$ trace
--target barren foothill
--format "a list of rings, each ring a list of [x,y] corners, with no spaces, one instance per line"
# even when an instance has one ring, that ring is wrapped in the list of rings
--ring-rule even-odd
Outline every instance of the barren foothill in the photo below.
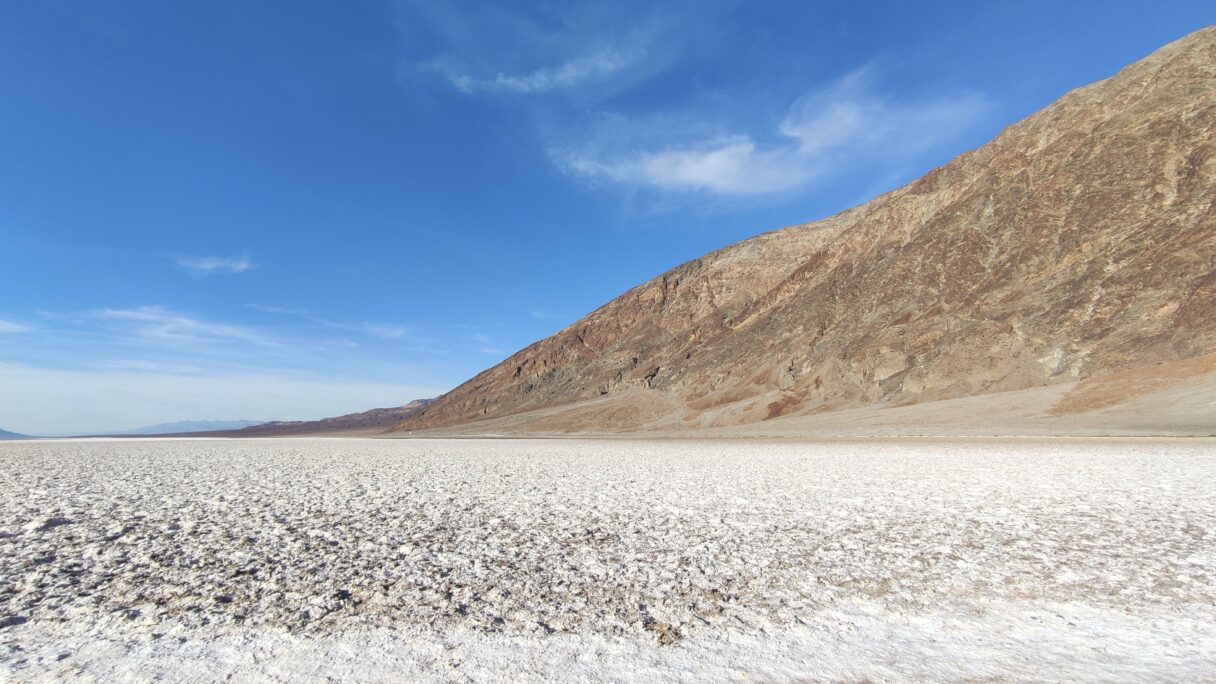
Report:
[[[240,680],[441,678],[703,679],[1012,678],[1032,676],[1189,679],[1216,671],[1215,448],[1210,440],[1115,441],[1055,440],[776,443],[741,441],[280,439],[35,442],[0,445],[0,676],[15,680],[224,677]]]

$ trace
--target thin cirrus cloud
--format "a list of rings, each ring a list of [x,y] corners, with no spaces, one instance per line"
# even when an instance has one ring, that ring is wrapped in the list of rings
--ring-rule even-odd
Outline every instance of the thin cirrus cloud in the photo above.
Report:
[[[569,95],[585,101],[608,97],[664,69],[674,61],[685,46],[701,37],[722,3],[717,0],[676,1],[659,4],[640,2],[599,3],[587,0],[574,0],[560,4],[519,2],[505,5],[458,1],[439,3],[422,0],[400,0],[398,25],[404,52],[398,75],[406,82],[418,75],[439,75],[451,88],[468,95],[516,95],[520,96]]]
[[[604,49],[594,53],[571,59],[559,65],[539,68],[529,72],[512,74],[498,73],[492,77],[480,78],[467,73],[462,73],[441,62],[435,64],[431,67],[443,74],[456,89],[466,94],[487,93],[535,94],[570,88],[607,78],[628,67],[636,61],[632,56],[615,49]]]
[[[130,326],[138,338],[158,343],[197,343],[238,342],[263,347],[280,347],[279,343],[250,328],[229,324],[208,322],[175,312],[161,306],[141,306],[127,309],[100,309],[92,312],[96,318]]]
[[[638,122],[623,126],[619,120],[581,137],[587,141],[579,146],[555,146],[550,149],[551,158],[566,172],[578,177],[670,191],[697,191],[726,196],[743,196],[773,194],[806,187],[827,174],[869,163],[898,164],[961,134],[979,122],[990,109],[989,101],[982,93],[964,92],[931,99],[901,99],[881,94],[875,89],[873,74],[867,69],[856,71],[823,88],[813,90],[793,102],[765,143],[748,133],[721,134],[681,143],[650,142],[650,148],[639,144],[633,139],[653,128],[673,129],[669,119],[660,127]],[[702,127],[700,123],[690,122],[689,128]]]
[[[398,383],[335,378],[271,370],[194,373],[150,372],[152,367],[136,363],[124,368],[97,370],[50,369],[0,361],[0,385],[9,390],[0,394],[0,415],[6,420],[5,427],[29,434],[95,434],[121,429],[128,426],[207,417],[282,420],[305,420],[362,410],[370,406],[400,405],[412,399],[436,396],[447,389],[444,383]]]
[[[616,5],[574,1],[555,13],[543,7],[495,7],[403,1],[403,45],[442,46],[414,64],[416,72],[441,74],[451,88],[470,96],[533,95],[508,102],[530,112],[550,161],[569,176],[589,182],[655,190],[670,195],[694,193],[728,197],[764,196],[801,190],[863,168],[880,177],[901,177],[924,160],[923,154],[972,130],[992,109],[988,96],[971,90],[940,94],[896,93],[880,88],[875,67],[862,68],[801,94],[791,93],[785,111],[767,113],[734,103],[772,101],[769,95],[746,84],[727,85],[721,90],[690,93],[690,102],[655,108],[660,99],[631,97],[630,91],[652,78],[704,58],[703,45],[720,33],[732,10],[729,2]]]
[[[220,274],[239,274],[253,269],[255,265],[246,254],[239,257],[217,257],[213,256],[195,257],[184,256],[175,258],[175,263],[195,277],[201,277]]]
[[[308,309],[272,306],[254,303],[247,306],[249,308],[267,313],[296,317],[321,326],[351,332],[357,332],[383,339],[399,339],[412,335],[412,329],[402,325],[364,321],[359,323],[348,323],[330,320],[317,315]]]
[[[221,321],[164,306],[145,305],[90,309],[72,313],[38,311],[39,323],[23,335],[0,335],[0,388],[0,416],[11,422],[3,427],[33,434],[106,432],[132,425],[219,416],[276,419],[303,419],[348,413],[376,405],[398,405],[415,398],[434,396],[450,385],[446,377],[465,377],[469,369],[434,360],[403,362],[399,355],[406,345],[392,344],[392,354],[377,354],[373,345],[364,348],[345,340],[327,340],[322,332]],[[364,333],[389,337],[406,333],[404,326],[374,325]]]
[[[0,334],[13,333],[23,333],[31,331],[28,326],[4,320],[0,320]]]
[[[364,322],[355,328],[365,331],[367,334],[386,339],[396,339],[401,338],[409,334],[410,329],[404,326]]]
[[[150,373],[160,373],[180,375],[197,373],[202,371],[201,367],[194,365],[156,362],[137,359],[119,359],[102,364],[102,369],[110,371],[132,371]]]

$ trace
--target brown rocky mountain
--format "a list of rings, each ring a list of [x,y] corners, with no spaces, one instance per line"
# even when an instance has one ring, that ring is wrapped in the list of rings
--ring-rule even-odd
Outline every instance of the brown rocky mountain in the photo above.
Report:
[[[513,418],[513,426],[541,431],[603,431],[719,427],[875,405],[899,406],[1082,381],[1205,355],[1216,349],[1216,28],[1207,28],[1167,46],[1109,79],[1077,90],[918,181],[830,218],[771,232],[696,259],[631,290],[548,339],[537,342],[459,386],[398,426],[401,431]]]
[[[373,409],[363,412],[311,421],[275,421],[233,430],[198,433],[187,433],[191,436],[214,437],[268,437],[337,434],[378,433],[391,428],[423,409],[433,400],[429,399],[413,400],[404,406]]]

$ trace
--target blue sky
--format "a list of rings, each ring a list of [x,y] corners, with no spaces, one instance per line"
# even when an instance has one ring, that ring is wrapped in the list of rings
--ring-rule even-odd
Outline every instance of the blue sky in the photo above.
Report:
[[[918,177],[1076,87],[1107,76],[1171,40],[1216,21],[1216,3],[1196,2],[537,2],[62,2],[0,2],[0,428],[32,433],[91,432],[183,419],[303,419],[390,405],[440,393],[648,278],[688,259],[770,229],[824,217]]]

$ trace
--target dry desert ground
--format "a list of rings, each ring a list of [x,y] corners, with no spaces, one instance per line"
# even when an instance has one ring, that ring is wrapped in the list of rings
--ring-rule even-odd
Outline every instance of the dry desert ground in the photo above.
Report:
[[[460,681],[983,680],[1196,681],[1216,677],[1216,446],[1211,440],[971,440],[779,442],[746,441],[277,439],[57,441],[0,444],[0,680]]]

